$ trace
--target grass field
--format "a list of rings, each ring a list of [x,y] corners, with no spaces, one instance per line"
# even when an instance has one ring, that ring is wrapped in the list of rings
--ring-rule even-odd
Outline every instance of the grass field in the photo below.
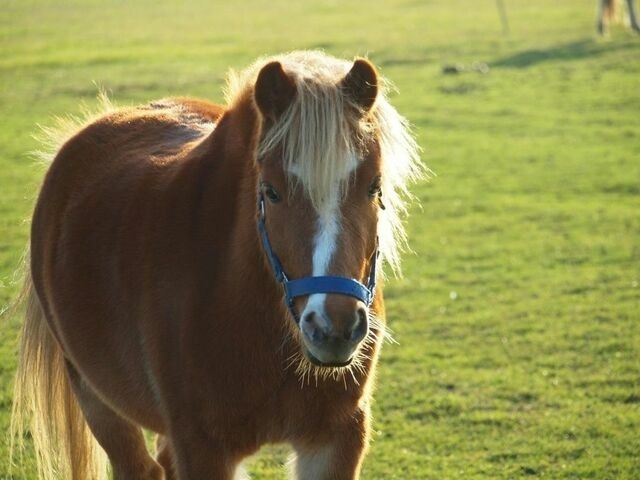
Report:
[[[51,124],[53,115],[80,113],[79,104],[95,105],[96,83],[108,90],[116,103],[128,104],[170,95],[194,95],[220,101],[226,68],[245,66],[257,56],[294,49],[319,48],[344,58],[366,53],[401,91],[392,101],[415,127],[425,161],[438,176],[414,189],[423,207],[415,209],[408,225],[414,254],[405,256],[404,279],[390,282],[386,290],[389,320],[399,344],[383,348],[375,406],[375,432],[363,479],[639,479],[640,473],[640,40],[617,26],[607,42],[593,36],[595,0],[506,0],[512,34],[503,36],[495,1],[466,0],[288,2],[283,0],[232,2],[133,1],[129,2],[4,0],[0,14],[0,306],[8,303],[19,287],[11,281],[27,239],[29,216],[44,168],[31,159],[39,124]],[[19,318],[5,318],[0,325],[0,432],[8,427]],[[286,449],[270,446],[249,464],[255,479],[282,479]],[[25,474],[10,474],[5,438],[0,439],[0,479],[35,479],[28,459]],[[487,62],[490,72],[442,75],[443,64]]]

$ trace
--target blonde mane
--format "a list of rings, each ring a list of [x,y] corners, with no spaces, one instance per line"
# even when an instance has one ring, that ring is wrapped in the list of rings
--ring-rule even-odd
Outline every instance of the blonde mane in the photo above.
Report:
[[[260,59],[242,72],[229,74],[226,99],[231,109],[239,101],[252,93],[258,72],[267,63],[278,60],[295,83],[298,92],[291,105],[263,136],[258,146],[257,156],[261,156],[281,146],[285,171],[294,173],[289,179],[303,188],[315,206],[321,205],[323,199],[333,195],[336,189],[346,191],[351,164],[344,159],[362,159],[362,149],[367,140],[376,137],[381,149],[382,161],[383,200],[387,209],[380,213],[378,230],[381,256],[396,274],[400,274],[400,253],[406,245],[406,236],[402,220],[407,212],[407,202],[411,197],[406,186],[429,172],[419,160],[419,149],[411,133],[407,121],[387,102],[388,82],[381,78],[378,97],[371,111],[364,116],[360,109],[337,84],[351,68],[352,62],[338,59],[317,51],[304,51]]]

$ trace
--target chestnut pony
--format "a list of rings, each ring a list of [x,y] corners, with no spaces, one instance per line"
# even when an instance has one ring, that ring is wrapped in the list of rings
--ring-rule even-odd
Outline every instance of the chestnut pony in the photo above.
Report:
[[[609,25],[615,21],[618,14],[618,11],[620,0],[598,0],[597,19],[596,27],[598,35],[608,35]],[[631,30],[637,34],[640,33],[640,24],[636,7],[635,0],[625,0],[627,7],[629,23]]]
[[[193,99],[169,99],[134,108],[112,109],[78,130],[58,149],[40,191],[32,223],[26,318],[17,377],[13,424],[17,437],[31,430],[41,479],[83,480],[105,477],[105,451],[115,479],[233,479],[242,475],[241,461],[267,443],[286,442],[296,451],[291,467],[294,478],[309,480],[357,479],[367,447],[372,380],[384,329],[383,298],[379,278],[382,261],[398,268],[398,249],[404,239],[402,223],[407,182],[421,174],[416,146],[403,120],[385,99],[384,84],[368,60],[342,61],[319,52],[296,52],[260,61],[230,78],[225,107]],[[143,428],[158,434],[155,460],[146,449]]]

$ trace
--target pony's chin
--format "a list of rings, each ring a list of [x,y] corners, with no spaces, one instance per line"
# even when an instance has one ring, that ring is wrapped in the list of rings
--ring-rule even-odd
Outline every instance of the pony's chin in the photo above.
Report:
[[[352,363],[353,357],[348,358],[346,361],[340,362],[335,361],[329,362],[325,362],[320,360],[312,354],[309,350],[305,348],[304,353],[305,357],[309,360],[309,362],[318,367],[333,368],[347,367]]]

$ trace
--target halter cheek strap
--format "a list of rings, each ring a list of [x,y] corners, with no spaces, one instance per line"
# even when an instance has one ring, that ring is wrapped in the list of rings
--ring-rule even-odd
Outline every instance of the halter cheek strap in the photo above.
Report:
[[[264,197],[261,191],[258,196],[258,217],[257,224],[262,244],[277,281],[282,284],[285,296],[285,302],[294,319],[299,322],[298,316],[294,306],[294,301],[297,297],[319,293],[328,293],[346,295],[357,299],[370,306],[374,298],[376,282],[376,269],[379,252],[377,245],[372,258],[367,286],[355,279],[339,276],[312,276],[291,280],[287,276],[278,258],[274,252],[269,238],[265,223],[266,214]]]

